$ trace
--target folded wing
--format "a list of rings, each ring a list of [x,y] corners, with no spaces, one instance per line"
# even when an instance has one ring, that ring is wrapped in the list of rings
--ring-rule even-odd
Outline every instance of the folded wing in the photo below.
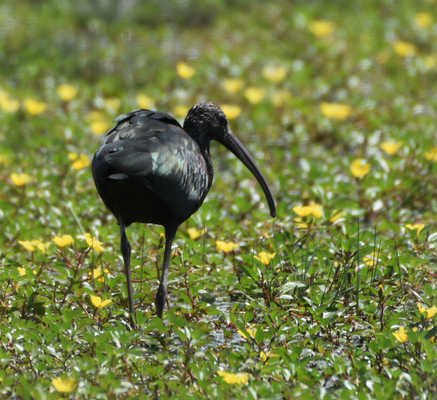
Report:
[[[110,210],[117,216],[123,211],[129,224],[133,222],[147,222],[165,224],[165,218],[185,220],[200,207],[211,185],[208,179],[206,164],[197,144],[182,128],[176,120],[167,114],[143,110],[137,110],[116,118],[117,126],[106,134],[93,160],[93,173],[96,185],[103,200]]]

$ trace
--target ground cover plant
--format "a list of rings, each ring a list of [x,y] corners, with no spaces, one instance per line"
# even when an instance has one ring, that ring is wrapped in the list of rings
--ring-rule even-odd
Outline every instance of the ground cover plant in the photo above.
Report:
[[[0,226],[0,392],[2,398],[45,399],[185,398],[304,399],[424,399],[437,397],[437,295],[436,278],[437,142],[436,138],[437,18],[434,1],[224,1],[58,1],[4,0],[0,6]],[[132,263],[138,331],[130,330],[117,223],[98,197],[90,170],[91,157],[115,116],[139,107],[169,112],[182,121],[190,107],[203,99],[221,104],[233,129],[263,169],[277,201],[278,218],[270,219],[262,192],[246,168],[218,144],[211,147],[216,179],[203,207],[179,229],[170,270],[170,307],[162,321],[155,316],[154,301],[163,254],[163,228],[136,224],[127,231],[133,248]]]

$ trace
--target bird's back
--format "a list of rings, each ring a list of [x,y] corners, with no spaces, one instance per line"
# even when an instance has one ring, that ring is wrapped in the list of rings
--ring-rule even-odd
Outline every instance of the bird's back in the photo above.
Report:
[[[196,142],[186,133],[175,119],[167,114],[146,110],[137,110],[124,114],[113,120],[118,124],[105,135],[93,159],[93,175],[99,193],[106,205],[117,218],[124,217],[127,225],[136,222],[146,222],[164,225],[169,221],[183,221],[189,218],[201,205],[211,185],[212,176],[208,176],[205,160]]]

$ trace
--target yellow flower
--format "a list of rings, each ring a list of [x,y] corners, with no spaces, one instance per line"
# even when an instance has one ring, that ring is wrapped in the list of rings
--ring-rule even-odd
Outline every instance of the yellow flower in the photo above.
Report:
[[[27,111],[32,115],[39,115],[45,111],[47,107],[47,104],[43,102],[40,102],[36,100],[28,98],[24,100],[24,105]]]
[[[18,241],[18,243],[22,245],[25,249],[31,252],[34,252],[37,247],[42,253],[45,253],[45,245],[42,240],[43,239],[37,239],[39,240],[25,241]]]
[[[270,81],[274,83],[278,83],[284,79],[287,73],[287,71],[285,67],[281,66],[275,66],[271,65],[263,68],[263,76]]]
[[[429,55],[429,56],[424,57],[423,62],[423,66],[424,64],[425,68],[430,69],[436,66],[437,64],[437,56],[433,55]]]
[[[323,216],[323,207],[319,204],[316,203],[312,201],[309,206],[297,206],[293,207],[293,211],[299,215],[301,217],[306,217],[312,214],[314,217],[319,218]]]
[[[369,255],[363,258],[363,262],[367,264],[368,266],[373,267],[377,264],[378,260],[379,261],[377,257],[377,253],[373,252],[372,251]]]
[[[255,331],[253,329],[249,328],[246,329],[246,330],[249,335],[249,336],[241,330],[238,330],[237,333],[238,333],[242,336],[247,340],[249,340],[251,336],[251,338],[255,338]]]
[[[84,237],[85,237],[85,241],[87,242],[88,246],[95,250],[98,253],[100,253],[104,251],[104,249],[102,246],[102,242],[101,242],[97,240],[88,233],[86,233]]]
[[[35,251],[35,247],[36,246],[32,245],[31,241],[18,241],[18,243],[22,245],[25,249],[31,252]]]
[[[20,276],[26,276],[27,274],[27,268],[21,267],[17,267],[18,273],[19,271]],[[37,273],[37,271],[33,270],[32,269],[32,272],[35,276]]]
[[[188,79],[192,77],[195,73],[196,72],[194,68],[188,65],[188,64],[184,62],[180,62],[178,63],[177,64],[177,72],[179,76],[183,79]]]
[[[90,129],[92,133],[96,135],[100,135],[107,132],[109,130],[110,126],[106,121],[92,121],[90,124]]]
[[[291,93],[285,90],[280,90],[282,91],[277,91],[272,95],[271,100],[275,107],[282,107],[291,97]]]
[[[303,218],[306,218],[304,217],[297,217],[293,219],[295,223],[296,226],[300,228],[307,229],[308,229],[309,225],[307,222],[303,222]]]
[[[112,300],[109,299],[102,301],[102,298],[98,296],[90,295],[90,296],[92,303],[95,307],[100,309],[106,306],[111,303],[112,303]]]
[[[403,343],[407,342],[409,340],[408,337],[406,329],[402,326],[401,326],[398,331],[399,332],[392,332],[392,333],[398,341],[402,342]]]
[[[205,234],[205,229],[199,229],[201,230],[194,228],[188,228],[188,230],[187,231],[191,239],[195,239],[194,240],[199,238]]]
[[[97,268],[93,270],[93,278],[98,280],[98,281],[103,283],[105,279],[104,277],[104,273],[107,274],[109,273],[109,271],[106,267],[102,272],[102,268]]]
[[[239,244],[234,242],[228,242],[217,240],[216,243],[216,247],[218,251],[221,251],[225,253],[228,253],[234,250],[239,247]]]
[[[272,351],[266,351],[268,352],[261,351],[260,353],[260,357],[264,362],[269,358],[275,357],[279,357],[278,355],[271,352]]]
[[[28,183],[31,179],[31,176],[25,173],[11,173],[10,178],[12,183],[16,186],[23,186]]]
[[[46,247],[42,240],[43,239],[38,239],[40,240],[35,240],[31,242],[43,253],[45,253],[45,247]]]
[[[343,218],[346,213],[347,212],[343,211],[338,212],[334,211],[334,215],[331,217],[330,222],[334,224],[334,223]]]
[[[53,378],[52,381],[53,386],[55,387],[57,391],[63,393],[67,393],[71,392],[76,388],[78,384],[75,378],[69,377],[65,378]]]
[[[11,113],[16,112],[20,108],[20,104],[18,100],[10,98],[9,94],[7,92],[1,91],[0,92],[0,107],[3,111],[7,113]]]
[[[230,105],[224,104],[220,106],[222,107],[221,108],[229,120],[232,120],[237,118],[241,114],[242,110],[240,106],[234,105]]]
[[[244,93],[247,100],[252,104],[256,104],[261,102],[264,98],[266,94],[266,92],[264,89],[255,87],[248,87],[245,91]]]
[[[335,28],[334,24],[328,21],[322,20],[317,20],[312,22],[311,22],[309,26],[310,31],[316,36],[320,38],[324,38],[330,36],[333,32]]]
[[[331,103],[323,102],[320,106],[321,111],[324,116],[330,119],[336,119],[342,121],[347,119],[350,115],[352,111],[352,110],[351,106],[345,104],[335,103]]]
[[[140,108],[148,109],[153,108],[154,104],[154,100],[149,96],[144,94],[138,94],[136,97],[136,99],[137,103]]]
[[[423,224],[417,224],[411,225],[413,224],[409,224],[405,225],[405,227],[411,230],[416,230],[417,228],[417,237],[418,237],[421,231],[426,226]]]
[[[417,47],[413,44],[405,41],[397,40],[394,44],[394,49],[397,54],[403,57],[406,57],[414,55],[417,51]]]
[[[93,111],[88,114],[88,120],[90,120],[90,129],[92,133],[96,135],[100,135],[107,132],[110,128],[110,124],[108,123],[104,114],[98,111]]]
[[[264,362],[270,357],[271,353],[270,351],[266,352],[262,351],[260,353],[260,357]]]
[[[244,83],[242,80],[238,79],[226,79],[228,80],[224,80],[223,85],[224,90],[228,92],[229,93],[235,93],[240,92],[244,85]]]
[[[72,166],[75,170],[79,170],[88,167],[91,163],[88,157],[84,153],[76,158],[72,164]]]
[[[369,173],[371,169],[370,163],[369,165],[366,160],[362,159],[356,159],[351,163],[350,170],[354,177],[359,178],[363,177]]]
[[[69,154],[67,155],[70,160],[72,161],[76,160],[79,156],[78,154],[74,152],[69,152],[71,153],[67,153]]]
[[[98,279],[100,281],[99,277],[100,278],[103,274],[103,271],[101,269],[97,269],[97,268],[93,270],[93,277],[94,279]]]
[[[120,108],[121,104],[121,100],[117,98],[106,98],[108,99],[104,99],[103,102],[104,108],[112,112],[115,112]]]
[[[310,215],[312,213],[313,207],[311,206],[295,206],[294,208],[293,206],[293,211],[302,217],[306,217]]]
[[[414,18],[415,22],[419,27],[424,28],[428,28],[432,25],[433,21],[433,17],[431,14],[423,12],[419,12],[421,13],[417,13]]]
[[[386,153],[389,155],[393,155],[398,152],[398,150],[402,147],[403,143],[402,141],[393,142],[387,141],[389,142],[384,142],[380,144],[380,148]]]
[[[436,162],[437,160],[437,147],[433,147],[429,152],[425,152],[425,156],[429,161]]]
[[[312,211],[313,216],[317,218],[321,218],[323,215],[323,209],[322,205],[316,203],[312,201],[311,200],[310,205],[313,208]]]
[[[426,311],[427,313],[427,314],[426,318],[429,319],[433,317],[437,314],[437,308],[435,305],[428,309],[424,308],[421,303],[418,303],[419,312],[423,315]]]
[[[74,243],[74,238],[70,235],[63,235],[60,237],[61,236],[57,236],[53,237],[52,242],[54,242],[57,246],[62,247],[67,246]]]
[[[221,376],[224,381],[229,384],[247,384],[249,380],[249,374],[247,373],[238,373],[236,374],[218,370],[217,373],[220,377]]]
[[[271,260],[275,257],[277,253],[269,253],[262,251],[264,252],[260,252],[257,256],[256,254],[254,257],[255,258],[263,263],[263,264],[268,265],[270,264]]]
[[[61,84],[56,88],[57,93],[62,100],[67,102],[72,100],[78,93],[78,88],[68,84]]]
[[[427,319],[431,318],[435,315],[437,314],[437,308],[435,305],[433,306],[427,310],[428,314],[427,315]]]
[[[176,117],[183,118],[187,116],[189,109],[187,106],[183,105],[178,105],[173,108],[173,113]]]

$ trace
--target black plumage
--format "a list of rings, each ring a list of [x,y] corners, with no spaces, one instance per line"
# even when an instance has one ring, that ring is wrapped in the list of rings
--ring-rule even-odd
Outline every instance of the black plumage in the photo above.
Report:
[[[269,204],[271,216],[275,217],[276,213],[274,200],[267,183],[257,164],[230,129],[226,116],[218,106],[210,102],[202,102],[191,108],[182,128],[178,122],[168,114],[142,109],[121,115],[113,121],[118,124],[105,135],[94,157],[92,167],[94,180],[98,191],[103,201],[119,222],[121,235],[121,249],[123,256],[127,281],[129,306],[132,327],[134,324],[134,313],[130,266],[131,247],[126,235],[126,227],[135,222],[159,224],[164,226],[166,234],[164,261],[160,284],[155,300],[158,316],[162,318],[167,291],[167,282],[172,243],[179,225],[190,217],[202,204],[211,186],[213,178],[213,167],[209,151],[211,140],[217,140],[237,156],[255,176],[263,189]]]

